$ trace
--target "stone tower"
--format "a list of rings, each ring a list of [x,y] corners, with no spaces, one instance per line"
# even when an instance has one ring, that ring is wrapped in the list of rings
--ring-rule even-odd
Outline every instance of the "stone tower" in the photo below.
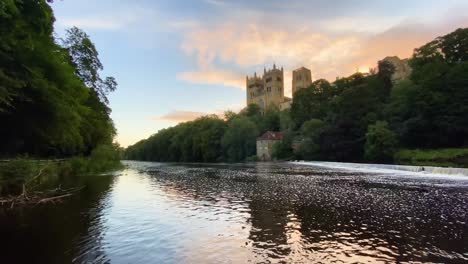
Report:
[[[270,105],[274,105],[280,108],[280,104],[284,102],[285,99],[284,94],[284,72],[283,68],[279,69],[276,68],[276,65],[273,65],[273,69],[269,70],[264,69],[263,77],[260,77],[255,73],[253,77],[246,76],[246,83],[247,105],[253,104],[257,104],[260,108],[264,110]]]
[[[257,104],[261,109],[265,108],[265,102],[263,97],[264,91],[263,80],[254,73],[254,76],[250,78],[247,75],[246,80],[247,104],[248,105],[253,104]]]
[[[264,69],[264,73],[263,78],[265,93],[265,99],[266,107],[272,105],[279,106],[284,100],[284,73],[283,68],[277,69],[275,63],[272,70],[268,70]]]
[[[312,80],[311,71],[305,67],[301,67],[301,68],[294,70],[292,75],[292,94],[294,98],[294,95],[298,90],[303,89],[308,87],[312,84]]]

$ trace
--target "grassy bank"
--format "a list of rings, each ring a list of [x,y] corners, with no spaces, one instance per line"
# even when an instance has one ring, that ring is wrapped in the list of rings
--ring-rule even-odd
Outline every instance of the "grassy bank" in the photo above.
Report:
[[[33,159],[26,157],[21,157],[0,162],[0,196],[7,195],[14,195],[23,192],[23,186],[28,189],[41,189],[54,188],[57,183],[59,184],[63,179],[68,177],[89,175],[102,173],[120,168],[122,165],[120,162],[120,154],[113,149],[112,146],[100,146],[93,151],[89,157],[74,157],[69,159],[55,160],[43,160]]]
[[[455,149],[416,149],[412,150],[408,149],[403,149],[397,152],[394,157],[395,163],[399,164],[412,165],[438,166],[447,167],[468,167],[468,149],[464,148],[457,148]]]

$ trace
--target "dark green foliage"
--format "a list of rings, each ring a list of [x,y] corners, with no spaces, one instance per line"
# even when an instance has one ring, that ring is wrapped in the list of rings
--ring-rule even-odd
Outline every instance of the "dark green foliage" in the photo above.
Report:
[[[0,196],[5,195],[18,194],[22,192],[23,185],[28,189],[41,187],[45,187],[51,180],[54,182],[61,177],[78,176],[84,176],[103,173],[111,170],[118,169],[122,166],[120,162],[122,149],[117,145],[100,145],[87,157],[74,157],[70,159],[60,160],[36,160],[25,157],[18,158],[8,161],[0,162]]]
[[[295,93],[293,102],[291,108],[291,117],[295,124],[296,128],[300,128],[301,125],[306,121],[314,118],[321,119],[326,115],[329,108],[330,99],[334,96],[336,92],[334,88],[328,81],[321,79],[320,80],[314,81],[310,87],[306,89],[302,89]]]
[[[90,70],[96,70],[93,76],[94,80],[100,81],[96,71],[102,69],[95,47],[85,33],[74,27],[71,31],[65,48],[57,44],[53,36],[53,27],[54,17],[51,9],[45,0],[31,1],[5,0],[0,3],[0,119],[1,123],[0,130],[0,156],[12,156],[25,153],[41,157],[63,157],[82,154],[87,155],[100,144],[111,144],[116,131],[109,116],[110,110],[105,104],[106,100],[100,100],[103,91],[114,90],[116,84],[113,78],[103,81],[98,88],[81,76]],[[85,57],[99,64],[82,63],[78,58]],[[75,50],[91,51],[77,54]]]
[[[243,161],[247,157],[255,155],[256,151],[256,139],[259,134],[258,128],[255,123],[248,119],[248,117],[240,117],[235,119],[230,123],[224,136],[222,140],[222,144],[227,160],[234,162]]]
[[[382,82],[382,88],[381,90],[383,98],[385,99],[390,95],[392,86],[392,76],[395,72],[395,66],[391,63],[388,61],[383,60],[385,61],[379,61],[378,64],[378,72],[377,74],[379,78]]]
[[[467,41],[468,29],[459,29],[454,32],[439,38],[415,50],[414,57],[410,60],[413,70],[411,80],[402,84],[392,92],[392,102],[388,105],[387,113],[391,126],[400,134],[402,144],[407,147],[414,148],[419,147],[428,148],[451,147],[462,147],[468,145],[468,120],[467,116],[468,110],[468,55]]]
[[[387,122],[381,121],[377,121],[374,125],[370,125],[366,134],[365,153],[365,158],[370,161],[377,162],[391,162],[396,151],[398,142],[397,139],[397,135],[389,129]]]
[[[325,125],[323,121],[318,119],[313,119],[305,122],[302,126],[300,132],[300,140],[297,152],[300,159],[311,160],[315,160],[320,159],[320,139],[322,134],[324,130],[324,125]]]
[[[294,155],[294,152],[292,146],[293,145],[294,133],[293,131],[286,131],[283,136],[283,140],[274,144],[273,149],[273,158],[279,160],[288,160],[293,159]]]
[[[125,152],[125,158],[137,160],[160,161],[201,162],[213,162],[224,161],[237,162],[251,160],[256,153],[256,138],[266,131],[270,130],[275,131],[279,131],[281,120],[281,113],[277,108],[271,107],[263,115],[259,107],[255,105],[251,105],[238,114],[231,112],[225,113],[225,120],[220,119],[216,116],[205,116],[190,122],[182,123],[174,127],[162,130],[145,140],[143,140],[127,148]]]
[[[433,166],[437,166],[444,165],[442,166],[463,167],[468,167],[468,148],[458,148],[456,149],[402,149],[397,152],[394,157],[396,162],[400,164],[421,165]]]
[[[226,123],[222,120],[215,116],[206,116],[193,121],[180,124],[174,127],[162,130],[145,140],[141,141],[130,147],[126,151],[125,158],[132,159],[158,161],[172,161],[195,162],[218,162],[223,155],[223,150],[221,144],[226,128]]]
[[[94,90],[96,94],[98,94],[100,99],[107,104],[108,103],[107,94],[115,90],[117,86],[117,83],[113,77],[107,77],[103,80],[99,75],[99,71],[103,70],[103,66],[99,59],[97,50],[87,34],[83,31],[76,27],[67,30],[66,38],[63,42],[63,46],[68,50],[71,60],[75,67],[77,76],[83,81],[86,86]]]

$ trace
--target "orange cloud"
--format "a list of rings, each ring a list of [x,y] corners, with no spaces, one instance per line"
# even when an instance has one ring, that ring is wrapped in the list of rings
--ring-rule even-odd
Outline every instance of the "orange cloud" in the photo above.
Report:
[[[332,31],[325,31],[308,27],[300,27],[295,30],[289,28],[265,25],[256,22],[238,23],[226,23],[213,28],[205,27],[192,28],[184,37],[182,49],[187,55],[196,57],[199,69],[179,74],[179,78],[189,82],[221,85],[245,88],[245,75],[253,75],[253,69],[261,73],[264,66],[270,65],[274,62],[285,68],[285,81],[286,91],[290,91],[291,81],[291,71],[296,68],[302,66],[310,68],[314,79],[325,78],[332,81],[338,76],[348,76],[364,65],[374,66],[381,59],[387,56],[397,56],[404,58],[411,56],[413,49],[420,46],[436,37],[450,32],[459,27],[468,27],[466,16],[458,19],[450,18],[449,20],[430,24],[404,22],[378,33],[374,33],[346,30],[340,33],[335,32],[341,27],[345,27],[343,20],[331,24]],[[364,24],[363,20],[356,24]],[[234,67],[237,72],[231,71]]]
[[[239,74],[232,71],[226,70],[211,70],[205,69],[207,70],[201,70],[197,71],[187,72],[180,73],[177,77],[179,79],[194,83],[201,84],[206,84],[221,85],[239,88],[241,89],[245,89],[245,79]]]
[[[154,120],[159,121],[163,121],[178,122],[176,123],[182,122],[191,121],[203,116],[207,115],[207,113],[191,111],[173,111],[165,115],[154,118]]]

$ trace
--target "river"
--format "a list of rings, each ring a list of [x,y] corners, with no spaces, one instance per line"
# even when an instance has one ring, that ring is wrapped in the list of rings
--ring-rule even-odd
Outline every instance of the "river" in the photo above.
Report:
[[[468,263],[468,176],[451,176],[423,174],[378,169],[361,171],[340,167],[285,163],[221,164],[176,164],[141,162],[126,162],[127,168],[107,176],[90,176],[86,178],[86,188],[78,195],[58,204],[39,205],[32,208],[0,209],[1,263],[283,263],[380,263],[408,262],[441,263]]]

